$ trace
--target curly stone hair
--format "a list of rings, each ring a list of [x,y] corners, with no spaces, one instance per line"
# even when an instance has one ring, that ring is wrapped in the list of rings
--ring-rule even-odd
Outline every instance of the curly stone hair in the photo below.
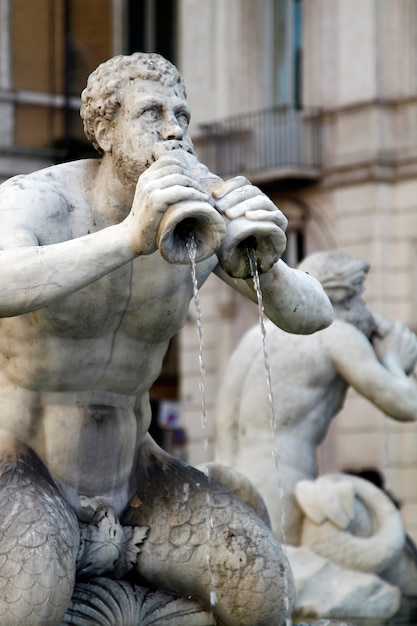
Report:
[[[94,129],[94,120],[99,116],[109,121],[113,120],[121,104],[123,86],[131,80],[138,78],[145,80],[153,80],[169,86],[179,85],[186,99],[186,89],[182,76],[174,65],[161,56],[155,53],[147,53],[137,52],[130,55],[118,55],[101,64],[89,75],[86,86],[81,95],[82,103],[80,113],[83,122],[85,134],[98,152],[103,153],[96,140]]]

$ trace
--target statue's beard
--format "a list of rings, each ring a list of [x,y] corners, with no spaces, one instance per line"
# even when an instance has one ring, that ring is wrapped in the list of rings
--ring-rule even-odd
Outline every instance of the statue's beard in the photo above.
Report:
[[[144,161],[144,160],[135,158],[131,153],[128,154],[123,151],[118,151],[113,153],[113,164],[118,177],[122,184],[127,187],[135,187],[139,177],[156,159]]]

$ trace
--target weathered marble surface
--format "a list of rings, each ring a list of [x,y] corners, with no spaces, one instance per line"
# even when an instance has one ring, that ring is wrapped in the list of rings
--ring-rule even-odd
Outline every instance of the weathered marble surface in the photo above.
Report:
[[[217,461],[238,470],[254,483],[265,500],[275,535],[283,540],[281,520],[285,513],[285,540],[294,547],[303,544],[303,526],[306,519],[307,499],[312,509],[325,501],[324,483],[302,483],[317,478],[317,446],[323,441],[331,421],[342,407],[349,385],[392,418],[401,421],[417,420],[417,388],[409,375],[417,362],[417,339],[409,329],[399,322],[391,323],[373,314],[361,298],[364,280],[369,268],[367,264],[340,251],[329,251],[308,256],[299,267],[320,280],[333,305],[335,319],[332,325],[320,332],[307,336],[288,334],[270,323],[266,322],[266,347],[270,362],[276,426],[274,438],[271,429],[271,411],[269,406],[261,331],[258,325],[247,333],[231,358],[218,399],[216,451]],[[397,551],[390,543],[389,534],[385,536],[386,547],[376,539],[363,542],[363,550],[380,555],[387,548],[394,565],[395,559],[413,577],[417,566],[405,553],[405,531],[397,525],[398,537],[404,550]],[[346,488],[352,504],[354,479],[346,476],[343,484],[333,487],[326,505],[336,503],[335,492]],[[329,533],[322,541],[337,552],[340,540]],[[343,552],[347,560],[341,567],[356,568],[347,544]],[[327,510],[325,516],[317,519],[317,528],[324,529],[323,521],[330,515]],[[272,453],[274,447],[279,457],[279,475]],[[318,580],[312,582],[312,597],[316,596]],[[373,500],[368,491],[366,504],[372,510]],[[404,593],[409,593],[409,588],[398,582]],[[351,599],[351,610],[360,610],[359,604],[355,607]],[[284,491],[283,497],[279,497],[280,485]],[[302,496],[296,492],[306,486]],[[395,613],[396,601],[390,605]],[[300,595],[297,606],[304,602]],[[387,594],[393,596],[388,586]]]
[[[198,285],[202,285],[212,272],[254,300],[252,282],[244,280],[247,265],[240,242],[256,239],[268,315],[287,331],[311,333],[331,323],[332,308],[319,283],[302,272],[288,268],[280,259],[286,243],[286,218],[267,196],[241,176],[224,183],[197,161],[188,131],[189,111],[183,81],[176,68],[157,55],[138,54],[116,57],[101,65],[90,77],[82,98],[81,113],[86,134],[100,153],[100,158],[67,163],[11,179],[0,187],[0,615],[1,624],[56,626],[65,618],[65,624],[102,623],[96,613],[109,615],[108,623],[131,625],[132,613],[144,624],[153,610],[154,623],[192,625],[209,622],[209,590],[216,593],[213,613],[224,626],[282,624],[293,603],[292,575],[278,542],[259,518],[219,484],[207,481],[204,475],[164,455],[147,434],[151,418],[148,390],[157,378],[170,340],[185,322],[193,288],[186,242],[195,233]],[[148,595],[156,584],[162,595]],[[183,601],[174,600],[167,592],[182,595]]]
[[[322,557],[306,547],[287,546],[287,550],[295,580],[297,600],[294,614],[298,620],[304,617],[316,618],[324,615],[328,618],[354,619],[358,618],[367,619],[373,618],[388,619],[398,612],[400,605],[400,593],[397,587],[387,584],[375,574],[361,572],[341,567],[335,563]]]

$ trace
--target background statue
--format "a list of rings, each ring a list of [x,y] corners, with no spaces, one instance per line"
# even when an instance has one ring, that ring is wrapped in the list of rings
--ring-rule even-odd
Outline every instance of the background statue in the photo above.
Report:
[[[102,157],[64,164],[8,180],[0,189],[0,623],[15,626],[94,623],[97,608],[101,624],[199,624],[212,623],[208,607],[224,625],[281,624],[291,609],[293,594],[291,574],[279,544],[255,513],[223,487],[163,452],[147,434],[151,418],[148,391],[158,376],[170,339],[184,325],[193,290],[188,252],[193,234],[199,287],[212,272],[254,300],[255,296],[248,275],[248,261],[238,245],[248,237],[255,241],[268,316],[288,331],[310,333],[328,325],[333,317],[330,304],[317,280],[287,266],[279,259],[285,247],[286,218],[262,192],[240,176],[224,183],[197,161],[188,131],[190,114],[183,81],[175,67],[157,55],[137,54],[112,58],[92,73],[82,96],[81,113],[86,133]],[[150,592],[157,587],[175,596]]]
[[[347,544],[341,543],[341,536],[348,526],[354,522],[361,490],[369,494],[373,487],[368,483],[344,476],[319,482],[315,488],[313,481],[318,476],[317,447],[323,441],[332,420],[342,407],[349,387],[353,387],[362,395],[391,417],[399,421],[417,420],[417,387],[409,376],[417,361],[417,337],[399,321],[393,324],[372,313],[362,299],[363,285],[369,265],[340,251],[328,251],[309,255],[298,267],[320,280],[333,305],[335,320],[327,329],[310,336],[292,336],[266,321],[266,347],[270,363],[276,424],[275,443],[272,433],[261,332],[259,327],[252,328],[241,341],[230,361],[218,399],[216,451],[217,460],[242,472],[259,490],[265,500],[275,535],[293,546],[308,545],[315,551],[349,568],[348,562],[339,559],[342,551],[353,569],[361,569]],[[386,569],[404,556],[417,589],[416,559],[410,540],[406,539],[398,511],[391,502],[391,513],[397,520],[395,527],[399,534],[397,543],[390,547],[389,533],[381,534],[378,541],[361,543],[360,551],[388,548],[389,558],[371,571],[383,572],[388,581],[393,578]],[[329,525],[337,525],[339,534],[323,536],[325,519]],[[272,453],[274,447],[279,455],[279,474]],[[369,520],[367,530],[362,532],[362,522],[357,522],[356,532],[370,533]],[[368,517],[374,513],[373,504],[369,506]],[[408,593],[412,587],[412,583],[402,589]],[[392,605],[393,610],[399,604],[397,599]],[[290,550],[291,564],[295,557]],[[284,495],[279,497],[280,486]],[[368,504],[374,500],[370,494]]]

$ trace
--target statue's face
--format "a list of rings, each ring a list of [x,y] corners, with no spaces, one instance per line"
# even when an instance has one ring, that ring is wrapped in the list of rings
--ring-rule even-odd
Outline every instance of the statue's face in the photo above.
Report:
[[[180,85],[168,86],[152,80],[134,79],[122,91],[122,104],[112,124],[112,157],[119,176],[122,181],[128,183],[136,183],[138,176],[156,160],[164,150],[164,144],[172,147],[176,145],[191,148],[192,144],[188,131],[190,114],[188,105],[184,97]]]

